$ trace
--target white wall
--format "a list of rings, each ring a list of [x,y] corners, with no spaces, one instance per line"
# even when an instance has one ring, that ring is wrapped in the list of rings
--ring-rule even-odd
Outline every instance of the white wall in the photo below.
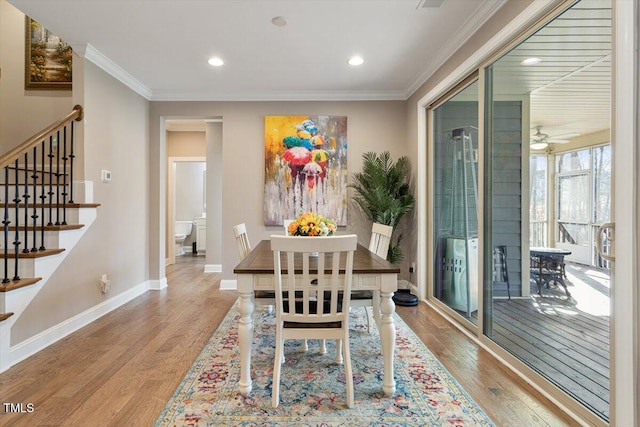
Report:
[[[25,15],[4,0],[0,0],[0,66],[2,74],[0,81],[0,153],[4,153],[18,145],[44,128],[71,112],[72,106],[72,94],[70,90],[24,90],[25,71],[24,67],[25,55]]]
[[[199,162],[176,162],[176,221],[188,221],[203,215],[204,210],[204,174],[206,170],[206,164],[203,160]]]

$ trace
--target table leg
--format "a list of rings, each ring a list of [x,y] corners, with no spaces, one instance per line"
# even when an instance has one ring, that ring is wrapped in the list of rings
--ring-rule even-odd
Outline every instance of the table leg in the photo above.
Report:
[[[372,308],[374,321],[378,329],[380,326],[381,313],[380,310],[380,291],[374,289],[373,294]]]
[[[395,347],[396,331],[394,321],[392,316],[395,310],[395,305],[392,299],[393,292],[381,292],[381,299],[380,308],[382,315],[380,320],[379,329],[381,340],[382,352],[384,367],[383,389],[385,396],[390,397],[396,392],[396,383],[394,377],[394,367],[393,362]]]
[[[251,348],[253,337],[253,323],[252,316],[254,308],[254,304],[252,300],[252,292],[242,292],[240,295],[240,302],[238,306],[238,310],[240,315],[238,329],[238,338],[240,357],[240,379],[238,385],[239,392],[244,395],[248,395],[251,391],[252,387],[252,383],[250,371],[251,359]]]

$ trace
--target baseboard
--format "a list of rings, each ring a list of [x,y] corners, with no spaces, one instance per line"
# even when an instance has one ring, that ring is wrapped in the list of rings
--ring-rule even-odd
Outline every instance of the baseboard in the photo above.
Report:
[[[150,281],[146,281],[99,304],[40,333],[10,348],[10,361],[8,368],[43,350],[47,347],[123,305],[141,295],[150,289]]]
[[[168,285],[166,277],[164,277],[159,280],[150,280],[148,281],[150,290],[161,290],[167,287]]]
[[[222,271],[222,265],[220,264],[205,264],[204,269],[204,273],[221,273]]]
[[[220,290],[237,290],[237,280],[221,280],[220,285]]]

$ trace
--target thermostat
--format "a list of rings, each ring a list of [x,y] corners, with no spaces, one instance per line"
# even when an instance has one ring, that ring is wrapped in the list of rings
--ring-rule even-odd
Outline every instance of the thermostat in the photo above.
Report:
[[[102,181],[103,183],[107,183],[111,181],[111,172],[107,170],[102,170],[101,173]]]

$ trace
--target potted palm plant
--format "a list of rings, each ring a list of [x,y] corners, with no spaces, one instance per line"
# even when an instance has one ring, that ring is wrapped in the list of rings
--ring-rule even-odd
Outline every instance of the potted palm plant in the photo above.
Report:
[[[385,151],[379,155],[373,152],[367,152],[363,154],[363,164],[362,171],[353,174],[353,182],[350,186],[356,191],[354,199],[369,219],[375,222],[391,226],[395,230],[401,218],[414,208],[415,200],[411,193],[410,178],[411,167],[409,159],[405,156],[400,157],[397,161],[393,163],[390,153]],[[403,235],[399,234],[395,240],[392,238],[387,257],[388,262],[395,263],[402,261],[403,255],[400,246]]]

